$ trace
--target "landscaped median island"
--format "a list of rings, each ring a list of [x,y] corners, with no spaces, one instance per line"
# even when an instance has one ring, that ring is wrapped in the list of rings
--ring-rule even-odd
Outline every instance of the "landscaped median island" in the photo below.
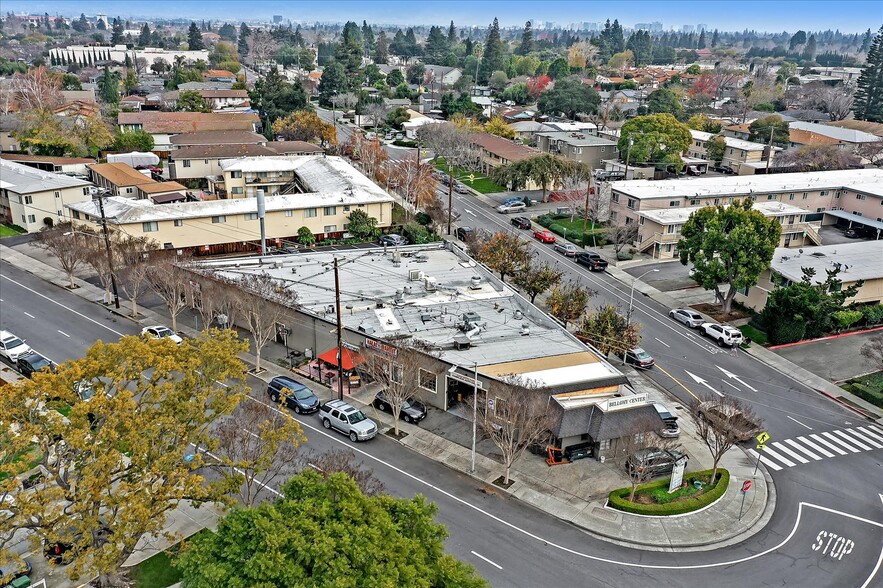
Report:
[[[684,474],[684,482],[680,488],[669,494],[670,477],[637,486],[633,501],[628,500],[632,492],[631,486],[611,491],[608,497],[608,506],[627,513],[656,516],[669,516],[697,511],[711,504],[724,495],[729,483],[729,471],[718,467],[716,481],[712,486],[710,481],[713,470],[707,470]]]

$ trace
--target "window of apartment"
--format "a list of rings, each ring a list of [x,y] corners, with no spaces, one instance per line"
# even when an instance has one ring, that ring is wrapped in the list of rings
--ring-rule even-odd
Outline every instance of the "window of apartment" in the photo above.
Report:
[[[182,166],[185,168],[187,168],[191,167],[191,163],[190,160],[183,160],[182,162]]]
[[[770,201],[775,199],[775,195],[774,194],[771,194],[767,195],[767,200],[769,200]]]
[[[828,195],[828,191],[821,191],[820,194],[820,196],[826,196]]]
[[[317,212],[317,208],[307,208],[305,209],[304,210],[304,217],[307,218],[312,218],[317,217],[318,213]]]
[[[231,178],[236,179],[241,179],[242,177],[242,172],[240,171],[232,171],[231,174]]]
[[[89,187],[85,187],[84,189],[83,187],[83,195],[90,195],[91,193],[91,191]]]
[[[802,199],[805,200],[808,198],[808,194],[809,193],[805,192],[803,193],[802,194]]]
[[[863,214],[861,212],[857,211],[854,210],[853,213],[854,214],[857,216],[863,216]]]
[[[435,374],[429,371],[423,369],[419,369],[419,387],[423,389],[431,391],[435,394],[437,392],[436,385],[436,378]]]
[[[719,198],[715,198],[713,201],[713,203],[715,206],[719,204],[720,200]]]
[[[645,217],[640,217],[639,219],[639,223],[640,225],[644,225]]]
[[[57,216],[62,217],[63,217],[63,211],[61,210],[57,210]]]
[[[793,201],[795,197],[796,196],[792,193],[790,193],[789,196],[789,200]]]
[[[29,216],[28,214],[28,222],[30,223],[34,223],[36,222],[36,218],[34,214],[30,214]]]
[[[669,202],[669,207],[680,207],[681,203],[681,201],[679,200],[673,200]]]
[[[133,188],[131,187],[127,187],[126,189],[126,193],[129,194],[133,193]]]
[[[231,192],[232,194],[237,195],[242,195],[243,193],[243,188],[241,187],[232,187]]]
[[[613,202],[618,203],[619,201],[619,196],[617,193],[613,193],[611,197],[611,199]]]
[[[293,215],[293,210],[286,210],[285,212],[285,216],[288,217],[292,217]]]
[[[31,195],[25,195],[24,198],[24,204],[25,204],[29,205],[33,203],[33,199]]]
[[[244,220],[249,221],[254,220],[258,220],[258,213],[254,212],[250,213],[245,213],[244,216]]]
[[[817,208],[817,213],[823,212],[827,209],[824,207],[820,207],[822,208]]]
[[[751,196],[751,200],[754,202],[756,202],[758,197],[756,194],[752,194]]]
[[[72,213],[73,218],[78,220],[80,219],[80,215],[79,211],[74,210]]]
[[[692,206],[696,206],[700,204],[700,199],[698,198],[691,198],[689,201],[689,205]]]
[[[350,212],[350,207],[349,205],[345,205],[343,208],[343,212]]]
[[[665,251],[667,252],[671,252],[672,248],[672,244],[666,244],[665,247]]]
[[[572,152],[574,153],[572,154],[582,154],[582,148],[580,147],[575,147]]]
[[[336,206],[326,206],[328,207],[324,207],[323,214],[323,215],[328,216],[333,216],[337,214],[336,210]]]
[[[337,225],[328,225],[324,226],[324,232],[327,233],[337,232]]]
[[[862,194],[856,194],[856,199],[862,201],[866,200],[866,195]]]
[[[835,199],[840,199],[841,195],[841,193],[842,192],[838,191],[836,192],[835,193]]]
[[[629,198],[627,202],[627,207],[630,209],[635,209],[636,207],[636,200],[631,198]]]
[[[209,161],[208,159],[205,159],[204,162],[205,165],[208,165]]]
[[[219,215],[217,216],[213,216],[210,221],[214,224],[226,223],[226,216],[224,215]]]
[[[55,191],[54,194],[55,198],[59,198],[61,197],[61,193],[59,191]]]
[[[27,221],[25,215],[21,215],[21,221],[24,225]]]
[[[836,211],[841,210],[841,207],[833,207],[832,206],[831,211]]]
[[[673,225],[668,225],[666,231],[668,234],[672,234],[675,233],[675,226]]]
[[[153,232],[158,232],[158,222],[154,221],[149,222],[142,222],[142,229],[144,233]]]
[[[618,216],[618,212],[616,211],[612,211],[611,210],[610,215],[611,220],[617,220]]]
[[[175,219],[174,222],[174,226],[177,227],[182,227],[183,225],[183,220],[181,219]]]

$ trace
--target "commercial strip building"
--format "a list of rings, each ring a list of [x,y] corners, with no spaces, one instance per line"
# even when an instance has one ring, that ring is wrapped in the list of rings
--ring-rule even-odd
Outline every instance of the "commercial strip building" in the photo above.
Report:
[[[4,218],[6,222],[19,225],[28,232],[36,232],[51,224],[63,223],[71,220],[70,213],[66,207],[73,204],[91,202],[91,183],[81,178],[40,170],[0,158],[0,218]]]
[[[657,430],[662,422],[647,398],[634,395],[624,374],[450,242],[430,245],[304,253],[268,258],[238,258],[196,263],[194,281],[213,275],[231,280],[251,272],[268,275],[298,293],[298,308],[288,309],[276,331],[289,333],[285,342],[310,357],[336,358],[336,320],[334,260],[338,263],[343,348],[358,354],[378,354],[395,364],[397,353],[395,342],[406,339],[425,352],[425,364],[420,368],[417,397],[428,405],[463,415],[472,414],[466,407],[477,385],[479,395],[486,394],[492,381],[516,377],[537,387],[532,393],[543,394],[556,421],[553,432],[561,449],[580,444],[602,457],[617,449],[617,438]],[[493,398],[487,398],[488,406],[496,405]]]
[[[751,198],[755,203],[755,207],[766,215],[778,218],[782,226],[782,247],[793,247],[822,244],[818,228],[829,225],[873,229],[878,238],[882,234],[876,231],[876,225],[883,220],[883,169],[863,169],[750,176],[704,177],[662,181],[633,180],[610,183],[601,190],[602,197],[609,197],[610,221],[619,224],[637,223],[639,227],[635,247],[656,257],[675,257],[680,230],[690,213],[709,205],[727,205],[738,199]]]
[[[811,283],[817,284],[822,283],[827,279],[827,271],[839,268],[837,279],[842,280],[842,288],[847,288],[862,280],[863,283],[856,296],[847,301],[851,303],[873,305],[883,303],[883,240],[872,241],[861,241],[816,247],[806,250],[796,252],[792,249],[777,248],[769,269],[765,270],[758,279],[758,283],[745,294],[737,293],[736,300],[758,311],[763,310],[770,292],[778,287],[784,287],[802,280],[804,267],[816,271]],[[883,223],[878,223],[882,229]]]
[[[204,254],[259,250],[260,230],[256,197],[259,188],[266,194],[266,233],[269,243],[279,247],[296,241],[299,228],[307,226],[319,239],[343,237],[347,230],[349,212],[360,208],[376,220],[379,228],[391,225],[393,198],[340,157],[308,156],[284,157],[275,156],[221,161],[224,175],[213,182],[222,199],[191,202],[158,203],[155,195],[139,200],[117,196],[105,198],[105,212],[110,228],[135,236],[152,238],[163,248],[187,249]],[[74,222],[93,223],[101,216],[96,202],[88,201],[70,207]],[[179,191],[182,186],[169,181],[170,193]]]

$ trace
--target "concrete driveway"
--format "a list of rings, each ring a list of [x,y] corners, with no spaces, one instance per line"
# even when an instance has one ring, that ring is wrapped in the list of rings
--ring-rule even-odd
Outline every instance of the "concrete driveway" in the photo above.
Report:
[[[636,265],[625,269],[626,273],[636,278],[643,275],[641,281],[663,292],[670,292],[698,287],[695,281],[689,277],[690,267],[682,265],[678,260]]]
[[[841,382],[857,376],[880,370],[879,365],[875,366],[871,360],[861,355],[861,347],[870,340],[875,337],[883,336],[883,329],[874,331],[844,336],[789,346],[772,350],[779,355],[821,377],[835,383]]]

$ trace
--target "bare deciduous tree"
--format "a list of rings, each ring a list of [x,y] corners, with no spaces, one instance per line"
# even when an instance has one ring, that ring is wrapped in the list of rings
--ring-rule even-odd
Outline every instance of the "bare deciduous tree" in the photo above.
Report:
[[[861,158],[854,154],[835,145],[805,145],[795,148],[789,149],[779,153],[774,160],[775,167],[783,167],[792,169],[799,172],[822,171],[840,170],[861,167]]]
[[[149,268],[150,251],[158,250],[159,243],[145,237],[134,237],[130,235],[124,235],[117,240],[115,265],[114,271],[120,286],[128,298],[132,306],[132,317],[138,317],[138,299],[146,290],[148,286],[147,275]]]
[[[26,74],[16,74],[13,79],[12,84],[14,92],[14,97],[22,112],[50,109],[61,104],[61,81],[59,76],[52,74],[45,66],[30,69]]]
[[[381,496],[385,491],[383,483],[375,477],[372,470],[364,467],[357,460],[355,454],[352,450],[333,449],[329,451],[317,454],[313,452],[301,452],[297,462],[300,469],[309,467],[318,471],[326,478],[335,473],[344,473],[354,480],[364,495],[370,496]]]
[[[444,158],[448,171],[449,178],[447,183],[448,199],[448,209],[451,213],[447,220],[447,234],[451,235],[451,223],[453,222],[452,199],[454,176],[454,168],[465,169],[476,169],[481,154],[473,142],[471,133],[467,130],[450,123],[424,124],[418,131],[419,142],[431,151],[435,159]]]
[[[609,226],[605,233],[606,238],[614,245],[614,250],[618,256],[621,251],[628,245],[633,244],[638,235],[638,227],[637,223],[631,223],[627,224],[616,224]]]
[[[395,437],[400,436],[399,421],[403,405],[415,397],[422,378],[431,378],[434,386],[437,374],[423,368],[428,365],[428,358],[426,353],[406,342],[396,346],[396,353],[394,357],[390,357],[376,353],[368,348],[363,348],[362,353],[366,361],[360,368],[381,386],[393,416]]]
[[[237,284],[241,290],[237,307],[238,314],[242,316],[246,327],[252,336],[256,360],[255,373],[261,372],[261,352],[264,346],[275,337],[277,325],[281,323],[287,312],[295,307],[298,295],[286,285],[266,274],[244,274],[237,280]]]
[[[273,55],[278,48],[278,44],[271,34],[263,29],[259,29],[251,34],[247,39],[249,54],[253,64],[257,64],[266,63]]]
[[[725,396],[719,399],[711,401],[694,401],[691,407],[691,412],[695,421],[697,434],[709,450],[713,461],[712,482],[716,477],[719,461],[728,450],[746,438],[747,434],[758,426],[759,420],[750,407],[736,398]]]
[[[366,116],[373,121],[375,136],[381,122],[385,121],[391,109],[383,102],[369,104],[365,107],[364,114]]]
[[[221,461],[213,466],[232,478],[233,482],[239,484],[239,499],[244,506],[249,507],[255,503],[260,492],[288,473],[294,473],[298,446],[307,441],[299,424],[290,416],[261,403],[246,400],[217,428],[215,435],[218,441],[217,454]]]
[[[854,152],[856,155],[862,158],[875,167],[879,167],[883,166],[883,139],[873,142],[860,143],[856,145]]]
[[[434,196],[437,183],[436,179],[432,176],[432,168],[415,158],[408,157],[395,163],[392,167],[391,178],[397,186],[397,190],[414,210],[423,208]]]
[[[535,384],[512,377],[507,381],[493,380],[486,394],[479,393],[479,398],[471,398],[471,403],[479,403],[475,408],[478,428],[500,449],[505,470],[503,485],[508,486],[510,482],[510,474],[512,465],[525,451],[531,445],[547,436],[552,424],[552,420],[548,410],[549,396],[547,392],[536,388]]]
[[[173,253],[159,256],[152,260],[146,274],[146,280],[150,287],[164,302],[172,320],[172,330],[177,331],[177,317],[187,306],[187,296],[191,288],[188,274],[179,264],[187,262]]]
[[[616,461],[621,464],[630,480],[631,490],[629,500],[633,502],[637,487],[653,478],[657,474],[652,469],[646,466],[640,456],[640,452],[656,450],[667,451],[680,450],[678,443],[671,439],[660,438],[655,432],[659,427],[659,422],[649,418],[639,420],[631,425],[629,429],[621,431],[621,436],[616,441]]]
[[[67,275],[70,289],[76,288],[73,278],[74,271],[86,263],[88,251],[88,240],[93,239],[78,229],[76,231],[69,222],[45,228],[38,233],[34,241],[34,245],[47,251],[55,257]]]
[[[225,301],[228,299],[227,291],[235,287],[226,281],[215,276],[205,275],[198,280],[198,285],[194,297],[194,304],[202,319],[203,329],[208,329],[218,315],[224,312]]]

